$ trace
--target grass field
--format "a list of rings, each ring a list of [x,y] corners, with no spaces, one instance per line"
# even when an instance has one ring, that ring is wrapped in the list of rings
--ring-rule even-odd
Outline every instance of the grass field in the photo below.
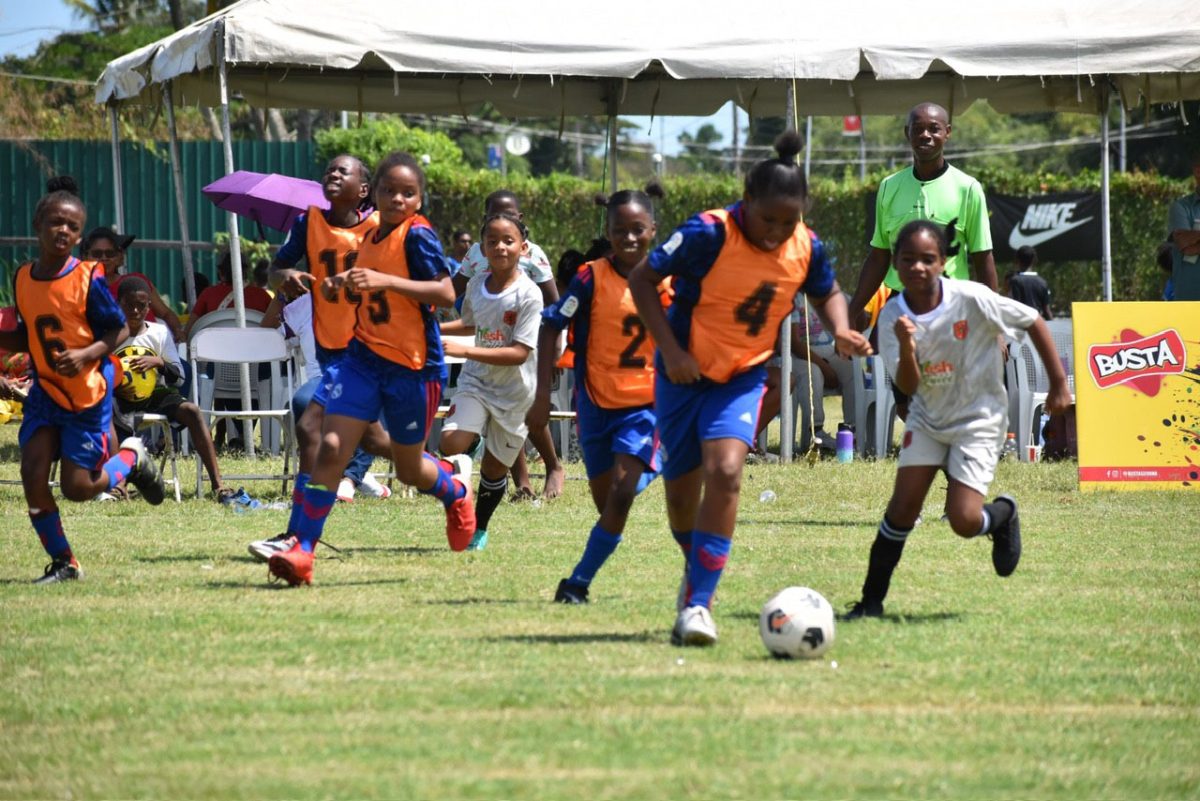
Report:
[[[800,663],[768,659],[757,634],[758,609],[774,591],[796,583],[817,588],[839,609],[859,596],[868,549],[891,485],[894,463],[748,468],[735,546],[714,612],[722,641],[708,651],[669,646],[681,559],[667,531],[659,483],[638,500],[624,543],[593,585],[590,607],[552,605],[553,589],[577,559],[593,517],[583,481],[569,480],[567,497],[545,506],[506,505],[497,512],[486,552],[454,555],[446,549],[440,508],[427,498],[365,501],[335,510],[326,534],[345,554],[321,550],[313,588],[268,586],[265,567],[250,560],[244,543],[281,530],[285,511],[234,514],[209,501],[65,505],[65,526],[87,575],[81,583],[41,588],[28,585],[46,561],[27,519],[19,487],[0,487],[5,530],[0,562],[0,797],[9,798],[842,798],[1200,798],[1200,507],[1196,493],[1078,494],[1072,465],[1001,465],[995,488],[1020,498],[1026,552],[1015,576],[1002,580],[993,575],[987,541],[959,541],[943,523],[927,522],[911,536],[883,619],[841,624],[826,659]],[[6,426],[0,478],[16,478],[15,426]],[[937,487],[925,511],[936,522],[941,498]],[[765,488],[778,494],[773,504],[757,500]]]

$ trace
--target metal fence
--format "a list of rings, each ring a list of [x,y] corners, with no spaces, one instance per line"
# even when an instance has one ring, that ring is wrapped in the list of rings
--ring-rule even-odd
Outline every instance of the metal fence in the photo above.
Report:
[[[0,194],[0,285],[7,296],[14,267],[33,256],[33,247],[26,238],[32,237],[32,214],[50,176],[65,174],[75,177],[88,212],[88,228],[115,222],[111,144],[98,141],[0,141],[0,186],[10,187]],[[173,241],[180,236],[166,142],[144,144],[122,143],[121,152],[126,231],[145,241]],[[188,212],[190,238],[200,245],[211,244],[215,233],[226,229],[226,215],[201,195],[201,188],[225,174],[220,141],[181,142],[180,151]],[[282,142],[234,141],[234,162],[237,169],[316,178],[319,170],[313,142]],[[162,294],[176,304],[183,298],[183,261],[178,251],[160,247],[140,247],[136,241],[127,260],[129,269],[147,274]],[[200,247],[192,256],[196,269],[213,279],[215,263],[210,248]],[[259,238],[255,225],[243,220],[240,227],[243,237]],[[267,229],[265,239],[278,245],[283,235]]]

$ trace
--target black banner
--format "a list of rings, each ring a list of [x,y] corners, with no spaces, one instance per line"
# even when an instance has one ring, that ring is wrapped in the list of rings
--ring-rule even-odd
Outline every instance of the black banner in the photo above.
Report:
[[[1102,249],[1101,198],[1099,193],[1073,192],[1024,197],[987,194],[995,261],[999,263],[1014,261],[1016,250],[1025,245],[1034,246],[1040,262],[1099,261]]]
[[[1022,197],[987,194],[994,258],[998,264],[1011,263],[1019,246],[1030,245],[1036,249],[1040,263],[1076,261],[1099,261],[1101,257],[1101,199],[1099,193],[1075,192]],[[874,228],[875,192],[866,196],[866,240],[870,241]]]

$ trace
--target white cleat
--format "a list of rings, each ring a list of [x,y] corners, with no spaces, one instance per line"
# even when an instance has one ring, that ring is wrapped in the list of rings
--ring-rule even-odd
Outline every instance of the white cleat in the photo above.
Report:
[[[363,479],[358,486],[358,489],[364,497],[380,499],[388,499],[392,494],[392,490],[379,482],[372,473],[366,473]]]
[[[356,491],[355,484],[352,479],[344,477],[340,482],[337,489],[336,496],[337,501],[345,503],[353,502]]]
[[[441,457],[447,462],[451,464],[453,469],[453,473],[465,486],[470,483],[473,471],[473,463],[471,457],[466,454],[456,454],[451,456]]]
[[[672,632],[672,644],[686,646],[711,646],[717,642],[718,637],[715,625],[708,609],[702,606],[690,606],[680,612]]]
[[[296,536],[284,533],[271,538],[253,542],[248,545],[248,551],[257,561],[267,563],[272,555],[290,550],[296,541]]]

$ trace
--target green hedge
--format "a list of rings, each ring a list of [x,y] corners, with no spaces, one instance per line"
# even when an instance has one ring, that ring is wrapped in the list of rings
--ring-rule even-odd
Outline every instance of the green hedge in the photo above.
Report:
[[[339,152],[355,152],[373,165],[386,151],[397,147],[430,155],[427,212],[445,239],[456,227],[475,231],[483,216],[483,197],[504,186],[518,193],[533,238],[554,261],[567,248],[583,250],[602,232],[602,213],[592,200],[601,187],[594,182],[560,174],[539,178],[512,176],[506,181],[495,171],[467,171],[455,144],[443,134],[422,132],[394,121],[379,121],[360,128],[318,134],[319,157],[325,159]],[[1168,208],[1173,200],[1191,191],[1191,183],[1143,173],[1114,174],[1112,178],[1112,213],[1113,295],[1116,300],[1159,300],[1164,279],[1155,262],[1155,250],[1166,234]],[[829,246],[843,287],[853,290],[868,246],[865,232],[866,200],[887,173],[879,172],[866,181],[818,179],[810,188],[812,204],[808,222]],[[741,182],[731,174],[721,174],[665,178],[666,197],[657,207],[660,240],[692,213],[729,204],[741,195]],[[1099,190],[1100,176],[1096,170],[1069,175],[991,169],[976,174],[987,190],[1003,194],[1024,195],[1073,190]],[[1102,300],[1101,270],[1099,261],[1041,265],[1039,271],[1051,285],[1055,306],[1063,311],[1071,301]],[[997,264],[1000,277],[1013,265]]]

